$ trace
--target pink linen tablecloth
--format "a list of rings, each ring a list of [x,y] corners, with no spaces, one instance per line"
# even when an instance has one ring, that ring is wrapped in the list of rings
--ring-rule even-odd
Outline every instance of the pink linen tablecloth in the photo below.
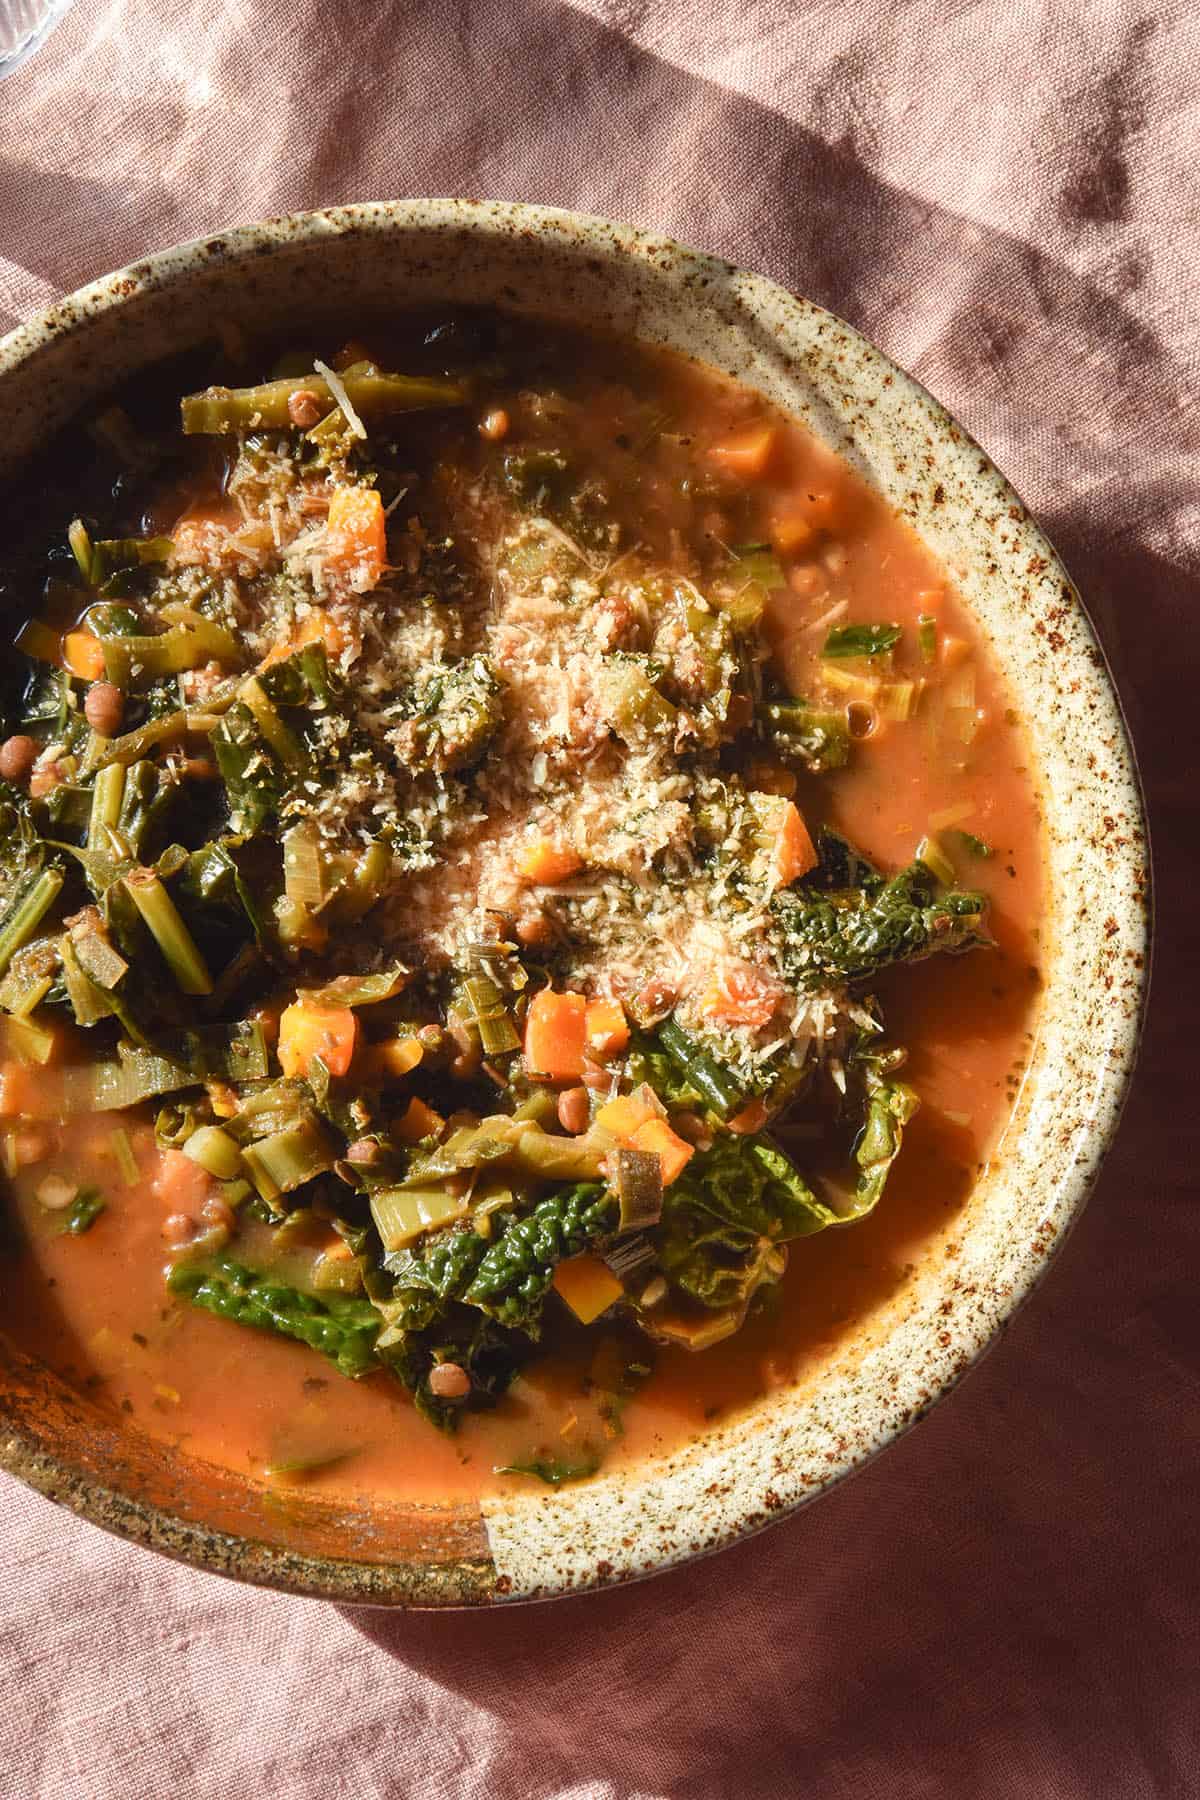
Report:
[[[313,0],[82,0],[44,52],[0,90],[0,328],[141,251],[266,214],[349,199],[461,193],[542,201],[630,218],[760,269],[849,317],[933,389],[993,454],[1046,524],[1084,589],[1116,667],[1142,757],[1160,858],[1157,993],[1138,1087],[1098,1192],[1052,1279],[960,1395],[876,1464],[799,1518],[717,1560],[623,1592],[487,1616],[387,1617],[240,1589],[124,1546],[4,1479],[0,1580],[0,1800],[478,1797],[818,1796],[818,1800],[1183,1800],[1200,1792],[1200,1337],[1196,1131],[1197,444],[1200,17],[1185,4],[868,0],[861,6],[758,0],[698,9],[679,0],[427,0],[342,6]]]

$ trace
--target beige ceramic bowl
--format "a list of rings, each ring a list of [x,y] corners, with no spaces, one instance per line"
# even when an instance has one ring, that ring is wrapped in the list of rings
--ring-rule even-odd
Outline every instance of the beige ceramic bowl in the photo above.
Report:
[[[1082,1205],[1113,1133],[1136,1052],[1147,951],[1146,854],[1139,790],[1116,696],[1079,599],[1053,550],[986,456],[927,394],[842,321],[754,275],[620,225],[559,212],[458,200],[351,206],[280,220],[172,249],[94,283],[0,342],[0,455],[10,467],[57,425],[132,370],[208,336],[221,318],[285,332],[298,317],[336,311],[344,321],[387,307],[446,300],[487,303],[635,334],[701,358],[767,394],[858,467],[946,564],[973,609],[1027,720],[1045,825],[1044,985],[1028,1074],[1002,1151],[952,1226],[954,1245],[934,1239],[901,1294],[844,1340],[818,1386],[779,1392],[681,1454],[556,1492],[506,1494],[478,1505],[420,1509],[296,1499],[285,1520],[254,1483],[171,1452],[112,1420],[0,1340],[0,1464],[95,1522],[197,1565],[297,1591],[365,1602],[436,1606],[543,1597],[643,1575],[732,1542],[808,1502],[895,1438],[959,1380],[1038,1280]]]

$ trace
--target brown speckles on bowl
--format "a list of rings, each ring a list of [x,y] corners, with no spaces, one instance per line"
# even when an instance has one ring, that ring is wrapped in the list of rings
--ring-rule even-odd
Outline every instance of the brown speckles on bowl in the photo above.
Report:
[[[334,208],[238,230],[156,255],[87,287],[0,342],[4,427],[0,472],[123,375],[209,334],[215,316],[259,330],[304,315],[453,299],[498,304],[640,335],[710,361],[795,413],[866,475],[942,559],[972,607],[1027,722],[1045,823],[1047,905],[1037,1032],[1003,1151],[976,1186],[951,1242],[934,1240],[889,1307],[837,1350],[818,1388],[781,1389],[684,1452],[554,1492],[522,1492],[443,1509],[336,1505],[297,1493],[282,1516],[262,1487],[154,1445],[0,1341],[0,1464],[108,1529],[209,1569],[297,1591],[373,1603],[439,1607],[545,1597],[633,1578],[723,1546],[804,1504],[885,1446],[955,1384],[1038,1280],[1083,1203],[1114,1129],[1135,1055],[1145,983],[1148,877],[1141,801],[1117,700],[1079,600],[1054,552],[998,472],[930,396],[843,322],[756,276],[613,222],[481,201],[412,201]]]

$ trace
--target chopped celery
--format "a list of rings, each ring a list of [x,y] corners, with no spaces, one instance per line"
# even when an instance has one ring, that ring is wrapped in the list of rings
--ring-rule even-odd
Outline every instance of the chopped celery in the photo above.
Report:
[[[282,837],[284,880],[284,890],[289,900],[311,912],[319,911],[329,894],[326,864],[316,826],[308,820],[290,828]]]
[[[332,410],[338,402],[326,379],[315,373],[241,389],[214,387],[186,397],[181,401],[182,428],[187,434],[248,432],[263,426],[286,429],[293,426],[288,404],[295,393],[311,393],[323,407]],[[470,392],[462,382],[379,373],[351,375],[347,372],[340,381],[355,410],[365,419],[385,418],[409,411],[456,407],[466,403]]]
[[[403,1248],[427,1232],[450,1224],[466,1216],[469,1206],[465,1195],[453,1193],[445,1185],[439,1186],[382,1189],[373,1191],[370,1198],[371,1213],[385,1250],[390,1252]]]
[[[159,635],[115,636],[101,640],[107,678],[124,691],[194,669],[212,661],[236,665],[242,660],[237,642],[226,629],[192,609],[181,608],[176,611],[176,621]]]
[[[199,1126],[182,1145],[183,1153],[213,1176],[223,1181],[233,1180],[240,1175],[243,1165],[242,1152],[234,1139],[216,1125]]]
[[[335,1148],[323,1130],[312,1117],[303,1119],[295,1126],[254,1142],[242,1150],[246,1170],[260,1196],[269,1202],[301,1186],[314,1177],[332,1168],[336,1157]]]
[[[372,975],[346,975],[335,977],[319,988],[298,988],[298,997],[317,1006],[338,1006],[353,1007],[384,1002],[393,998],[405,988],[411,973],[405,965],[397,963]]]
[[[69,1067],[63,1071],[63,1106],[67,1114],[123,1110],[147,1099],[195,1085],[195,1077],[170,1059],[142,1050],[133,1050],[113,1061],[100,1061]]]
[[[613,657],[604,672],[603,691],[605,708],[613,726],[620,736],[627,739],[643,731],[663,733],[673,730],[678,720],[677,708],[659,692],[642,664],[627,657]]]
[[[119,1127],[111,1133],[110,1140],[112,1153],[125,1186],[135,1186],[140,1181],[140,1168],[127,1132]]]
[[[239,699],[251,714],[264,740],[285,765],[299,766],[306,761],[306,752],[302,742],[284,721],[258,678],[252,677],[240,688]]]
[[[213,983],[207,965],[164,885],[151,869],[139,869],[124,877],[123,886],[151,934],[182,991],[194,995],[211,994]]]
[[[58,897],[64,878],[61,870],[53,866],[30,872],[17,886],[0,916],[0,974],[6,970],[14,954],[28,942]]]
[[[920,692],[920,683],[909,680],[885,683],[880,687],[877,704],[880,716],[892,722],[905,722],[912,717]]]
[[[755,708],[756,719],[763,734],[781,756],[802,762],[814,772],[818,773],[844,766],[850,755],[850,734],[845,710],[819,709],[801,700],[761,702]]]
[[[27,1018],[10,1016],[0,1019],[0,1039],[3,1043],[5,1052],[26,1065],[46,1065],[54,1053],[55,1041],[53,1034],[43,1029]]]
[[[490,1056],[506,1054],[519,1048],[521,1040],[505,1004],[504,995],[496,984],[486,975],[477,975],[466,978],[461,987],[467,1016],[477,1029],[484,1054]]]
[[[95,779],[88,830],[88,848],[103,849],[106,843],[105,828],[117,826],[121,814],[126,782],[126,769],[124,764],[116,762],[99,769]]]
[[[916,860],[929,870],[943,886],[952,887],[955,880],[955,871],[938,838],[926,835],[917,847]]]

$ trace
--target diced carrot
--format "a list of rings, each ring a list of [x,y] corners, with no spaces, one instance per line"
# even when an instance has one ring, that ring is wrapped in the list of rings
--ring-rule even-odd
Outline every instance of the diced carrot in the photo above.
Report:
[[[655,1118],[644,1123],[635,1131],[630,1141],[635,1149],[655,1152],[659,1155],[664,1187],[675,1181],[695,1153],[695,1148],[675,1133],[666,1120]]]
[[[794,511],[777,515],[770,523],[769,534],[772,545],[782,555],[792,555],[808,547],[816,537],[816,526],[804,512]]]
[[[377,586],[386,566],[386,523],[381,495],[376,489],[364,487],[341,487],[334,490],[329,507],[325,564],[340,568],[359,592]]]
[[[783,800],[782,815],[771,862],[771,874],[773,885],[784,888],[817,866],[819,859],[803,818],[792,800]]]
[[[701,998],[700,1009],[704,1016],[728,1024],[761,1028],[770,1020],[781,997],[781,991],[777,984],[760,975],[749,965],[726,964],[713,974]]]
[[[349,1008],[319,1006],[307,1001],[298,1000],[286,1008],[281,1016],[277,1055],[284,1074],[288,1076],[307,1076],[313,1058],[318,1056],[332,1075],[344,1076],[349,1070],[357,1043],[358,1027],[354,1011]]]
[[[105,674],[105,661],[102,642],[89,631],[73,631],[66,634],[63,640],[63,659],[70,672],[82,680],[93,681],[102,679]]]
[[[558,846],[548,838],[540,837],[525,847],[518,857],[517,869],[525,880],[535,885],[551,885],[569,878],[584,866],[583,861],[571,848]]]
[[[623,1285],[600,1258],[592,1254],[583,1254],[557,1264],[552,1280],[552,1285],[582,1324],[589,1325],[625,1294]]]
[[[939,653],[942,664],[948,668],[955,667],[965,660],[970,653],[970,647],[965,639],[949,634],[942,633],[939,640]]]
[[[577,1081],[582,1075],[586,1050],[586,999],[578,993],[558,993],[544,988],[534,998],[530,1005],[526,1021],[524,1047],[525,1062],[530,1071],[556,1081],[563,1080]]]
[[[408,1145],[417,1143],[441,1130],[445,1122],[441,1115],[419,1098],[414,1097],[403,1115],[393,1126],[393,1135],[401,1142]]]
[[[420,1040],[413,1034],[384,1040],[370,1046],[368,1062],[372,1071],[381,1075],[397,1079],[404,1077],[422,1062],[424,1051]]]
[[[596,1123],[612,1133],[619,1140],[630,1141],[641,1126],[659,1116],[651,1099],[638,1090],[631,1094],[616,1096],[600,1107],[596,1115]]]
[[[213,1191],[213,1178],[195,1161],[178,1148],[170,1147],[162,1151],[153,1183],[155,1196],[174,1212],[188,1212],[199,1208]]]
[[[588,1050],[595,1056],[605,1059],[620,1054],[629,1042],[629,1027],[620,1001],[595,999],[588,1003],[585,1016],[585,1029]]]
[[[352,1260],[354,1256],[354,1252],[351,1246],[341,1237],[335,1233],[331,1237],[324,1249],[323,1254],[326,1261],[342,1262]]]
[[[727,1122],[730,1130],[740,1135],[751,1135],[763,1128],[769,1115],[767,1106],[761,1098],[754,1098]]]
[[[764,474],[776,444],[776,431],[773,425],[765,423],[744,429],[713,445],[709,452],[710,457],[728,472],[746,480],[756,479]]]

